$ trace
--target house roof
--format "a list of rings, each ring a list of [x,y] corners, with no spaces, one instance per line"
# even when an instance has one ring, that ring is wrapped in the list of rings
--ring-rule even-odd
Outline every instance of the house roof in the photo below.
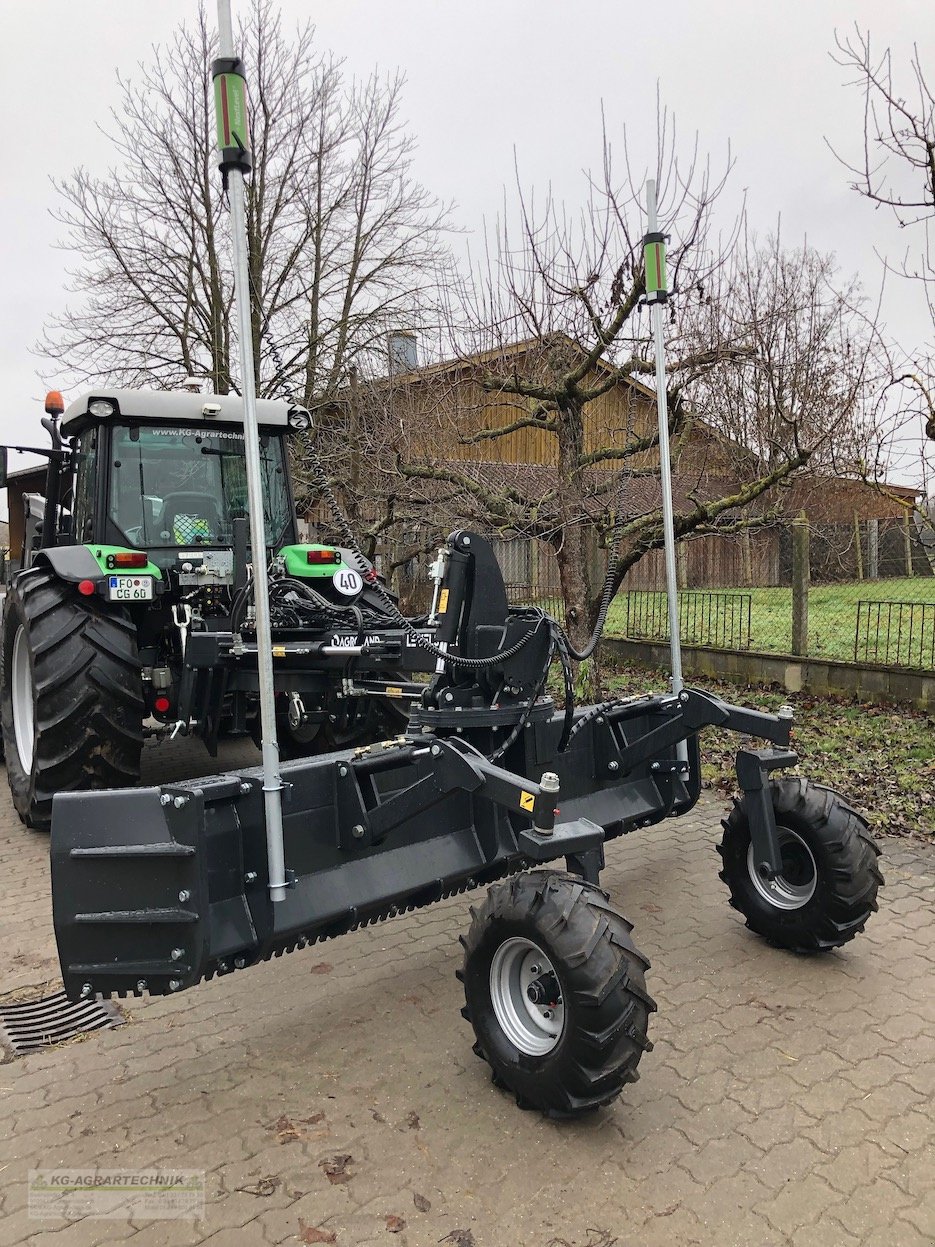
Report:
[[[396,385],[407,385],[416,384],[432,378],[467,369],[472,369],[501,360],[507,360],[547,348],[549,344],[548,339],[530,338],[471,354],[453,357],[421,366],[405,372],[397,371],[382,377],[373,379],[368,383],[378,388]],[[655,390],[633,376],[620,377],[620,383],[631,387],[647,399],[655,401]],[[562,333],[551,336],[553,341],[585,354],[584,348],[567,335]],[[595,370],[609,376],[617,372],[616,368],[601,357],[594,365]],[[347,387],[342,387],[340,394],[347,393]]]

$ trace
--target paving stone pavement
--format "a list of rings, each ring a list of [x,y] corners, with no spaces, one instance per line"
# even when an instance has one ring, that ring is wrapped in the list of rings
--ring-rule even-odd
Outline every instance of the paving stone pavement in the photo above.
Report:
[[[881,910],[858,941],[828,956],[798,957],[772,949],[749,933],[727,904],[713,853],[723,801],[706,795],[693,813],[610,845],[604,881],[653,963],[649,983],[659,1005],[640,1079],[608,1110],[568,1125],[519,1111],[473,1055],[455,975],[470,897],[461,897],[166,999],[127,1002],[128,1025],[0,1066],[0,1247],[22,1243],[72,1247],[115,1241],[139,1247],[334,1242],[340,1247],[424,1247],[678,1247],[691,1244],[748,1247],[918,1247],[935,1242],[935,850],[898,841],[886,842]],[[27,1169],[64,1166],[204,1168],[208,1186],[204,1221],[41,1221],[27,1216]],[[0,796],[0,862],[2,866],[0,999],[54,990],[58,980],[50,911],[46,838],[20,828],[3,784]],[[146,751],[147,779],[156,782],[207,773],[215,767],[192,745]],[[226,744],[219,769],[256,761],[252,746]],[[348,1180],[332,1183],[321,1164],[344,1155]]]

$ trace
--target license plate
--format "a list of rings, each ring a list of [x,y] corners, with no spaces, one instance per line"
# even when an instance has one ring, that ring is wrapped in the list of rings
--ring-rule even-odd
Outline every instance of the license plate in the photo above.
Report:
[[[153,578],[149,576],[113,575],[108,578],[108,599],[112,601],[148,601],[153,599]]]

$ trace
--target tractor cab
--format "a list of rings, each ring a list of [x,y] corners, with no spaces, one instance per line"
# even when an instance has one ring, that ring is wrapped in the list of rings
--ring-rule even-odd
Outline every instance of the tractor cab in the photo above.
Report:
[[[233,549],[235,521],[248,515],[242,403],[236,396],[118,390],[93,392],[70,404],[60,420],[62,442],[72,449],[68,500],[72,516],[69,542],[146,551],[155,567],[174,567],[184,555]],[[307,429],[311,421],[305,410],[269,400],[258,403],[264,512],[268,548],[275,550],[296,540],[294,507],[289,484],[286,438],[290,433]]]

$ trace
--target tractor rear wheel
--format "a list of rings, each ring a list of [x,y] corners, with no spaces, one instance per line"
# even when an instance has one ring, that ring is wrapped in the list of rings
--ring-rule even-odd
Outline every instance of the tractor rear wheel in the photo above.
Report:
[[[47,568],[39,566],[18,575],[8,589],[2,624],[2,689],[0,715],[9,783],[16,809],[27,826],[43,830],[50,828],[53,795],[57,792],[130,786],[139,782],[144,705],[135,627],[119,608],[107,606],[96,598],[80,598],[75,586],[61,581]]]
[[[492,1066],[494,1083],[513,1092],[520,1107],[537,1109],[555,1117],[575,1116],[611,1102],[628,1082],[636,1081],[639,1060],[652,1045],[647,1038],[648,1017],[656,1006],[646,990],[644,974],[649,964],[630,939],[631,924],[610,906],[608,893],[569,874],[532,870],[491,887],[467,934],[462,972],[466,1003],[463,1015],[472,1023],[476,1037],[475,1052]]]
[[[775,879],[765,880],[756,870],[746,807],[741,800],[723,823],[724,834],[718,850],[724,862],[720,877],[729,887],[731,904],[744,915],[748,927],[775,945],[801,952],[821,951],[842,946],[858,935],[877,906],[877,891],[884,881],[876,863],[880,851],[870,835],[866,821],[832,790],[803,778],[788,776],[770,781],[783,868]]]

